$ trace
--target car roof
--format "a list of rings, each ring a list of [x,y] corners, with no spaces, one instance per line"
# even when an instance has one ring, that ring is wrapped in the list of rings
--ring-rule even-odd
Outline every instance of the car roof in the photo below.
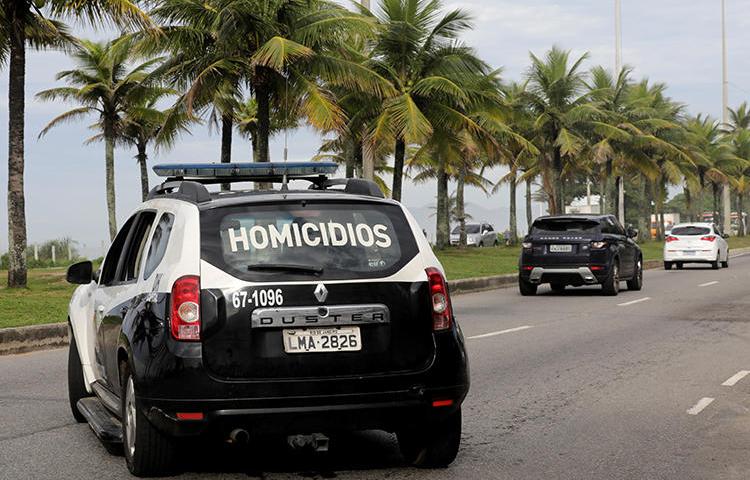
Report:
[[[251,203],[268,203],[292,201],[312,201],[316,200],[345,201],[363,203],[375,203],[395,205],[401,205],[394,200],[369,196],[346,193],[340,190],[290,190],[286,191],[276,190],[240,190],[242,191],[216,192],[212,193],[210,201],[198,203],[199,210],[207,210]]]
[[[610,218],[614,215],[606,214],[561,214],[559,215],[549,215],[537,217],[534,221],[547,220],[588,220],[597,221],[606,218]]]
[[[672,226],[672,229],[680,227],[696,226],[709,228],[713,226],[713,223],[707,222],[685,222],[687,223],[682,223],[676,224]]]

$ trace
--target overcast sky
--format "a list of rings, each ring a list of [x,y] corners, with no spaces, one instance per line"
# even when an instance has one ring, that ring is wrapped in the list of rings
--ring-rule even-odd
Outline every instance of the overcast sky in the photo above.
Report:
[[[48,120],[71,107],[60,103],[42,103],[34,99],[35,92],[55,86],[54,74],[70,66],[65,55],[52,52],[31,52],[28,57],[27,73],[26,204],[29,239],[31,243],[67,236],[79,241],[88,255],[99,254],[107,236],[104,178],[104,146],[100,144],[85,146],[81,142],[90,135],[86,122],[62,125],[40,140],[35,137]],[[623,61],[635,68],[635,76],[668,83],[670,96],[686,104],[691,113],[705,112],[718,118],[721,109],[720,0],[623,0]],[[527,68],[529,50],[540,56],[554,44],[579,54],[590,52],[588,67],[601,64],[611,68],[614,62],[613,0],[524,0],[467,0],[459,2],[446,2],[446,8],[463,7],[475,16],[475,29],[464,38],[491,65],[503,68],[505,79],[520,80]],[[750,0],[727,0],[727,17],[730,82],[730,104],[734,106],[750,97],[750,65],[747,61],[750,45]],[[184,137],[172,151],[151,156],[150,162],[178,162],[218,161],[219,137],[198,126],[192,136]],[[119,148],[116,152],[117,214],[120,224],[139,203],[140,189],[134,151]],[[467,192],[469,202],[494,211],[491,220],[500,231],[507,227],[507,190],[490,197],[476,191]],[[316,153],[320,140],[314,132],[304,129],[290,133],[290,160],[306,160]],[[434,202],[434,185],[413,186],[406,184],[403,201],[410,207],[420,208]],[[0,150],[7,152],[7,72],[5,68],[0,85]],[[5,194],[0,197],[0,251],[7,250],[7,224]],[[235,137],[233,159],[245,161],[250,159],[250,143]],[[280,137],[272,141],[271,156],[280,161],[283,147]],[[0,184],[7,185],[7,167],[0,168]],[[519,218],[524,218],[523,202],[519,201]],[[495,181],[502,172],[496,171],[490,175]],[[534,206],[534,215],[539,213],[539,206]]]

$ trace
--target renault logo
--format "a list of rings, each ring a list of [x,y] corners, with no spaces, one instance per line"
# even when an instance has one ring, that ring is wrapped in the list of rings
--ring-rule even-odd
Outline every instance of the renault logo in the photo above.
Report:
[[[314,294],[319,303],[323,303],[326,299],[328,294],[328,290],[327,289],[323,283],[318,283],[314,291]]]

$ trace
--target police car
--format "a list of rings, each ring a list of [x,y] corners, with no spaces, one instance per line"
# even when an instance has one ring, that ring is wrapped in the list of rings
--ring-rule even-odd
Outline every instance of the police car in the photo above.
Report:
[[[68,308],[71,331],[68,374],[70,403],[75,419],[88,424],[109,450],[122,449],[130,472],[141,477],[179,470],[180,451],[188,441],[206,437],[240,443],[260,434],[288,434],[292,444],[326,448],[328,435],[339,430],[381,429],[396,433],[405,461],[419,466],[442,467],[453,462],[460,444],[461,406],[469,387],[468,365],[462,333],[454,318],[444,273],[413,216],[399,203],[385,198],[374,183],[357,179],[331,179],[335,163],[298,163],[159,165],[153,169],[166,179],[128,219],[115,238],[99,271],[94,272],[90,261],[70,266],[67,280],[78,285]],[[209,192],[207,184],[259,181],[259,185],[281,184],[279,189]],[[298,185],[303,181],[310,188],[291,189],[288,181]]]

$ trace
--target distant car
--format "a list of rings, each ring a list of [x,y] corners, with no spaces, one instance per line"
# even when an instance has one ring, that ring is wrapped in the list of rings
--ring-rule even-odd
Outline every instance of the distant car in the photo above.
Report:
[[[470,223],[465,225],[467,237],[467,245],[480,247],[489,246],[495,246],[499,244],[498,240],[497,233],[491,225],[487,223]],[[455,226],[450,235],[450,243],[455,246],[459,244],[460,236],[460,226]]]
[[[643,262],[641,249],[632,238],[637,237],[637,231],[631,228],[625,229],[613,215],[560,215],[541,217],[535,220],[528,235],[524,238],[519,263],[519,288],[522,295],[535,295],[538,285],[549,283],[553,291],[562,293],[567,285],[578,286],[600,284],[605,295],[618,295],[621,281],[627,281],[628,290],[641,290],[643,281]]]
[[[680,270],[685,263],[709,263],[713,269],[728,268],[729,264],[729,246],[725,239],[728,236],[723,234],[717,226],[711,223],[683,223],[674,226],[665,238],[664,251],[664,269],[670,270],[674,264]]]

